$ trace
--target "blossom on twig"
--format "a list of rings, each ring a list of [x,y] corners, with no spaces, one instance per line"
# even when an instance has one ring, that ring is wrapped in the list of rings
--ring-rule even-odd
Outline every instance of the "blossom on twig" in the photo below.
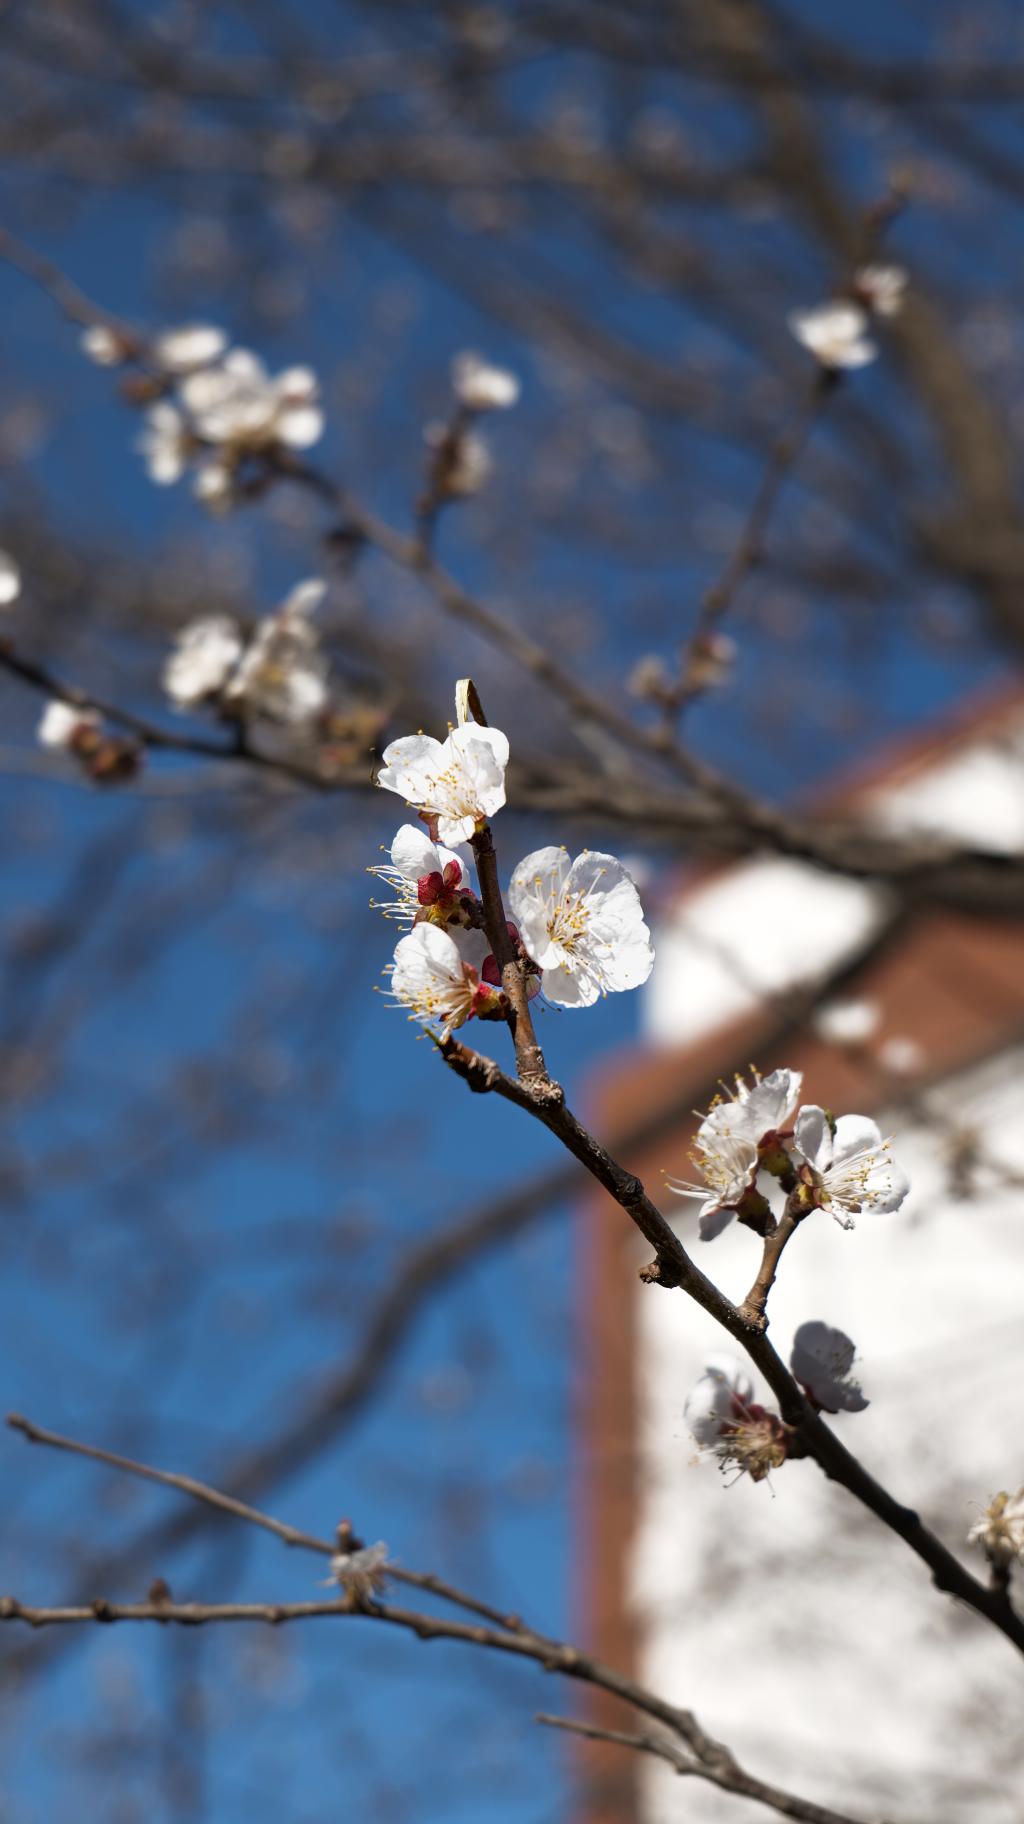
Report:
[[[73,751],[83,731],[98,730],[101,725],[101,717],[94,709],[70,704],[60,699],[52,699],[47,703],[37,726],[37,739],[42,746],[55,751]]]
[[[752,1383],[738,1360],[725,1354],[711,1357],[687,1398],[684,1410],[686,1421],[693,1437],[703,1451],[714,1455],[722,1468],[734,1467],[756,1482],[766,1479],[771,1470],[782,1465],[789,1453],[788,1432],[779,1416],[754,1401]]]
[[[435,923],[421,922],[398,941],[390,971],[390,995],[415,1021],[435,1029],[442,1039],[473,1017],[497,1014],[506,1005],[499,991],[484,979],[483,970],[490,947],[482,931],[454,927],[446,930]]]
[[[854,275],[853,290],[856,299],[874,314],[884,318],[894,318],[902,309],[909,280],[906,270],[897,265],[870,264],[859,269]]]
[[[876,358],[879,349],[867,334],[868,319],[864,310],[856,303],[837,300],[810,309],[790,313],[788,323],[793,334],[824,368],[834,371],[862,367]]]
[[[278,444],[303,450],[318,441],[322,434],[324,421],[319,402],[319,383],[313,370],[305,366],[291,367],[272,377],[259,357],[247,349],[233,348],[216,364],[186,375],[179,388],[180,399],[198,436],[206,442],[219,445],[235,456],[264,451]]]
[[[454,358],[451,369],[453,389],[459,402],[466,410],[476,412],[511,408],[518,401],[520,390],[519,378],[510,371],[493,364],[474,352],[464,351]]]
[[[468,851],[462,847],[458,852],[434,843],[424,829],[417,825],[405,824],[398,831],[390,850],[390,864],[377,864],[368,870],[394,890],[395,897],[387,902],[371,901],[371,908],[381,910],[385,916],[411,923],[428,919],[443,926],[458,914],[463,898],[474,897],[470,882],[470,864]]]
[[[228,345],[228,337],[225,331],[216,326],[202,323],[189,323],[162,332],[153,339],[150,351],[157,365],[170,375],[183,376],[210,366],[223,355]]]
[[[331,1580],[339,1583],[347,1595],[357,1601],[380,1594],[386,1586],[388,1565],[388,1547],[382,1540],[368,1546],[354,1546],[351,1550],[335,1552],[330,1559]]]
[[[465,722],[451,730],[444,743],[422,733],[398,738],[386,747],[377,784],[398,794],[424,818],[436,839],[450,848],[470,838],[505,802],[505,772],[509,755],[508,738],[496,728]]]
[[[856,1344],[841,1330],[827,1325],[819,1320],[810,1320],[800,1325],[795,1333],[790,1362],[791,1371],[816,1407],[830,1413],[862,1411],[869,1404],[860,1386],[851,1376]]]
[[[826,1208],[844,1228],[853,1228],[853,1216],[862,1212],[887,1213],[899,1208],[909,1191],[909,1180],[890,1156],[891,1141],[883,1138],[875,1121],[857,1114],[842,1115],[834,1123],[822,1108],[810,1104],[800,1110],[795,1125],[796,1154],[805,1194],[812,1206]]]
[[[227,683],[244,650],[244,638],[236,622],[226,615],[213,615],[196,619],[180,630],[175,639],[175,649],[165,663],[162,674],[163,688],[173,704],[180,709],[188,709],[218,697]]]
[[[288,726],[299,726],[314,719],[326,706],[328,694],[328,662],[320,646],[318,631],[311,618],[327,590],[321,579],[310,579],[294,587],[276,612],[261,621],[226,686],[222,697],[226,707],[237,706],[254,715]]]
[[[979,1519],[968,1532],[967,1543],[980,1545],[992,1565],[1007,1570],[1015,1558],[1024,1562],[1024,1487],[1012,1495],[1005,1491],[997,1494]]]
[[[734,1089],[717,1098],[698,1128],[691,1159],[701,1172],[702,1183],[668,1179],[668,1188],[679,1195],[700,1200],[700,1238],[706,1241],[717,1237],[738,1211],[750,1210],[753,1200],[768,1209],[755,1186],[759,1166],[766,1157],[773,1159],[780,1145],[779,1135],[787,1130],[798,1102],[802,1083],[801,1073],[782,1068],[762,1079],[754,1073],[752,1085],[737,1075]]]
[[[424,439],[434,455],[430,468],[431,488],[438,499],[467,498],[480,493],[489,481],[494,466],[489,447],[479,432],[463,423],[453,427],[440,422],[433,422],[425,427]]]
[[[184,414],[167,399],[158,399],[146,409],[137,446],[144,459],[148,476],[156,485],[165,486],[175,484],[185,472],[195,447],[194,440]]]
[[[531,853],[518,864],[511,878],[508,899],[526,951],[542,972],[546,998],[564,1007],[590,1006],[604,993],[634,988],[646,981],[653,967],[654,953],[636,886],[623,864],[610,854],[586,850],[572,861],[564,848],[550,846]]]

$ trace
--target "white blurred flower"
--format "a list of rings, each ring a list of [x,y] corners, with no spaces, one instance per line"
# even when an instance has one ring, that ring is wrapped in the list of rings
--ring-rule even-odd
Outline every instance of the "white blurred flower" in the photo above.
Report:
[[[17,599],[21,590],[21,573],[19,567],[9,553],[0,548],[0,607],[7,607]]]
[[[630,989],[646,981],[653,967],[654,953],[637,890],[625,867],[613,855],[587,850],[571,862],[566,849],[552,846],[530,853],[515,868],[509,888],[509,906],[527,952],[543,973],[543,989],[548,999],[564,1007],[590,1006],[606,992]]]
[[[920,1070],[924,1064],[925,1056],[922,1046],[910,1037],[893,1036],[882,1043],[878,1049],[878,1060],[885,1069],[896,1075],[910,1075]]]
[[[787,1129],[797,1105],[802,1085],[802,1074],[782,1067],[763,1079],[756,1076],[750,1086],[738,1075],[733,1090],[715,1101],[698,1129],[691,1159],[703,1175],[700,1184],[669,1178],[666,1185],[676,1194],[701,1201],[699,1237],[706,1241],[717,1237],[754,1189],[762,1148],[771,1146],[777,1134]]]
[[[209,366],[220,358],[229,344],[227,334],[216,326],[193,322],[162,332],[152,342],[152,353],[156,362],[165,372],[175,375],[185,375]]]
[[[867,335],[868,319],[863,309],[854,303],[833,301],[808,310],[791,312],[788,319],[791,332],[811,353],[823,367],[834,370],[860,367],[872,361],[879,351]]]
[[[967,1543],[980,1545],[991,1563],[1006,1570],[1015,1558],[1024,1561],[1024,1487],[1012,1495],[1004,1491],[995,1496],[981,1517],[968,1532]]]
[[[688,1428],[701,1449],[715,1456],[723,1468],[734,1467],[759,1482],[784,1462],[788,1453],[787,1432],[779,1417],[753,1400],[753,1386],[739,1361],[727,1354],[712,1357],[687,1397],[684,1412]]]
[[[811,1173],[811,1181],[819,1207],[826,1208],[843,1227],[853,1228],[852,1216],[861,1212],[886,1213],[899,1209],[909,1190],[909,1181],[890,1156],[891,1140],[884,1140],[878,1127],[872,1119],[857,1114],[842,1115],[833,1125],[822,1108],[810,1104],[799,1111],[795,1126],[796,1148]]]
[[[492,364],[474,352],[467,351],[456,356],[452,364],[452,383],[458,402],[468,410],[477,412],[496,409],[506,409],[515,405],[520,395],[520,383],[515,373]]]
[[[170,485],[178,481],[184,472],[193,449],[193,440],[185,418],[175,405],[165,400],[158,400],[146,409],[138,442],[150,479],[158,485]]]
[[[230,468],[221,461],[201,461],[196,470],[193,482],[193,494],[202,500],[214,514],[230,506],[232,497],[233,478]]]
[[[854,276],[854,287],[857,295],[872,312],[883,318],[893,318],[902,309],[909,280],[906,270],[896,265],[872,264],[859,269]]]
[[[196,433],[207,442],[221,445],[236,453],[263,450],[277,443],[296,448],[307,448],[318,440],[323,430],[323,415],[319,402],[319,385],[315,373],[307,367],[293,367],[272,378],[260,358],[246,349],[232,349],[215,365],[185,375],[178,392]]]
[[[496,990],[484,981],[481,974],[489,947],[483,932],[455,927],[448,930],[426,921],[398,940],[390,973],[390,995],[409,1012],[410,1017],[426,1026],[436,1027],[443,1038],[478,1013],[495,1009],[500,1003]]]
[[[382,1540],[372,1545],[359,1547],[351,1551],[334,1553],[330,1560],[332,1579],[340,1584],[346,1593],[358,1598],[371,1597],[383,1589],[387,1581],[388,1547]]]
[[[229,616],[215,615],[198,619],[185,626],[176,636],[175,649],[167,660],[162,673],[163,688],[176,707],[187,709],[220,695],[242,655],[244,643],[240,628]]]
[[[831,1002],[819,1009],[812,1022],[815,1032],[824,1040],[838,1046],[856,1046],[864,1043],[877,1029],[880,1019],[880,1010],[877,1003],[864,999]]]
[[[42,746],[57,751],[66,751],[73,747],[78,731],[99,728],[101,721],[99,714],[91,708],[79,707],[54,698],[46,705],[37,727],[37,739]]]
[[[466,722],[452,729],[444,743],[422,733],[398,738],[385,749],[377,784],[400,795],[437,829],[437,839],[451,848],[468,838],[505,803],[505,772],[509,755],[508,738],[497,729]]]
[[[385,916],[408,922],[433,914],[435,922],[446,924],[449,913],[456,908],[460,897],[471,891],[469,851],[462,847],[457,851],[435,844],[421,826],[405,824],[399,830],[390,849],[391,863],[376,865],[368,869],[394,891],[395,899],[381,902],[371,901],[371,908],[383,911]]]
[[[120,364],[125,360],[126,352],[122,337],[105,324],[95,323],[85,328],[80,338],[80,348],[89,360],[102,367],[112,367]]]
[[[790,1362],[791,1371],[819,1408],[830,1413],[863,1411],[869,1403],[859,1385],[851,1376],[855,1352],[855,1344],[842,1330],[828,1326],[818,1319],[801,1324],[795,1333]]]
[[[311,579],[295,587],[275,614],[261,621],[224,690],[225,703],[237,702],[251,713],[284,725],[297,726],[312,720],[325,708],[328,698],[328,662],[320,647],[318,631],[310,618],[324,596],[326,585],[319,579]]]

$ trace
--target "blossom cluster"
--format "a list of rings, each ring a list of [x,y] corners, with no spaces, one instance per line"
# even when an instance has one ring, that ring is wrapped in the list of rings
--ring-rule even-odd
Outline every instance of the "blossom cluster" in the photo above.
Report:
[[[891,1142],[883,1137],[875,1121],[863,1115],[845,1114],[836,1119],[817,1104],[800,1105],[802,1073],[780,1068],[762,1079],[755,1071],[750,1085],[741,1077],[714,1102],[697,1130],[691,1159],[701,1174],[700,1183],[668,1179],[670,1190],[700,1202],[699,1229],[701,1240],[713,1240],[735,1216],[764,1235],[775,1225],[770,1204],[761,1186],[772,1180],[787,1194],[790,1211],[800,1217],[818,1208],[827,1210],[843,1228],[853,1228],[855,1214],[898,1210],[909,1190],[909,1181],[891,1156]]]
[[[431,452],[429,471],[429,499],[436,502],[468,497],[479,493],[489,480],[493,464],[489,448],[475,422],[482,413],[508,409],[517,403],[520,391],[519,379],[511,372],[493,364],[474,352],[465,351],[454,358],[450,372],[456,409],[449,423],[433,421],[425,429],[424,438]]]
[[[804,1454],[798,1435],[778,1414],[754,1398],[754,1385],[738,1360],[728,1354],[711,1357],[686,1399],[685,1416],[690,1432],[703,1452],[714,1457],[720,1466],[761,1481],[790,1458]],[[856,1346],[844,1332],[815,1319],[800,1325],[795,1334],[790,1363],[792,1373],[815,1410],[833,1413],[863,1411],[868,1403],[858,1382],[851,1376]]]
[[[249,461],[271,458],[278,451],[307,449],[319,440],[324,426],[317,375],[307,366],[292,366],[273,376],[253,351],[230,346],[227,334],[217,326],[195,323],[164,332],[146,344],[105,324],[92,324],[83,334],[82,350],[98,365],[115,366],[132,359],[142,361],[150,377],[140,383],[140,397],[149,397],[139,444],[150,478],[159,485],[175,484],[191,467],[194,493],[215,511],[229,507]]]
[[[461,719],[442,742],[422,733],[399,738],[385,749],[378,784],[402,797],[423,825],[403,824],[391,846],[390,862],[371,869],[395,895],[378,908],[413,927],[395,947],[389,992],[414,1018],[445,1036],[471,1018],[502,1018],[507,1012],[499,965],[486,935],[484,917],[466,847],[505,803],[509,743],[502,731],[468,719],[460,706]],[[654,955],[636,887],[624,865],[611,855],[588,850],[572,860],[565,849],[551,846],[530,853],[514,868],[507,893],[509,942],[523,969],[527,990],[563,1007],[591,1006],[602,994],[639,986],[649,976]]]
[[[846,293],[811,309],[791,312],[788,324],[795,337],[815,358],[822,368],[832,372],[864,366],[876,358],[879,350],[869,333],[872,318],[893,318],[902,308],[908,280],[906,272],[898,266],[870,265],[857,270]]]
[[[324,711],[328,700],[328,664],[312,617],[326,593],[326,583],[311,578],[292,589],[281,605],[248,635],[234,618],[220,614],[201,617],[182,627],[163,670],[163,686],[174,708],[185,711],[208,705],[216,706],[223,715],[237,719],[250,716],[296,729],[309,724]]]

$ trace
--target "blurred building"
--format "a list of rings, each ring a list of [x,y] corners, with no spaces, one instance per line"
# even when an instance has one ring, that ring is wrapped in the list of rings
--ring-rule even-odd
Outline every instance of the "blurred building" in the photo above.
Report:
[[[757,1239],[735,1223],[710,1245],[697,1240],[697,1206],[663,1190],[662,1172],[688,1177],[694,1109],[706,1108],[719,1080],[754,1063],[765,1073],[783,1063],[803,1070],[805,1100],[876,1116],[913,1181],[910,1199],[895,1216],[864,1216],[846,1233],[823,1212],[806,1221],[787,1252],[770,1302],[771,1336],[785,1357],[800,1322],[819,1317],[853,1336],[869,1410],[832,1419],[850,1449],[956,1551],[992,1493],[1024,1483],[1024,931],[1013,919],[911,906],[894,926],[877,887],[764,857],[691,873],[655,918],[658,965],[646,991],[643,1046],[612,1063],[592,1090],[588,1111],[604,1138],[645,1126],[646,1138],[624,1154],[706,1270],[736,1299],[750,1286],[760,1253]],[[697,1306],[636,1278],[650,1251],[603,1195],[581,1211],[582,1325],[587,1344],[581,1520],[584,1634],[601,1655],[697,1714],[752,1772],[857,1816],[1019,1824],[1021,1673],[1010,1645],[931,1587],[925,1566],[811,1463],[787,1463],[769,1482],[731,1481],[696,1453],[683,1421],[684,1400],[707,1355],[731,1345]],[[1019,693],[986,703],[896,752],[828,801],[893,830],[927,830],[995,851],[1024,852],[1024,699]],[[676,1775],[665,1763],[600,1746],[586,1756],[585,1824],[743,1824],[764,1809]],[[813,985],[834,974],[837,1010],[812,1016]],[[621,1706],[602,1718],[629,1728]]]

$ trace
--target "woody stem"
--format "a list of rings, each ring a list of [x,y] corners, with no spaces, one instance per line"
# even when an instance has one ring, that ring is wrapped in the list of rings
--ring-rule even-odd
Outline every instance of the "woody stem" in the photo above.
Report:
[[[508,924],[498,877],[496,857],[489,825],[485,824],[471,839],[476,858],[485,930],[500,969],[502,986],[510,1004],[509,1025],[515,1048],[519,1076],[525,1080],[547,1080],[548,1075],[543,1053],[536,1037],[529,1008],[525,971],[508,931]]]

